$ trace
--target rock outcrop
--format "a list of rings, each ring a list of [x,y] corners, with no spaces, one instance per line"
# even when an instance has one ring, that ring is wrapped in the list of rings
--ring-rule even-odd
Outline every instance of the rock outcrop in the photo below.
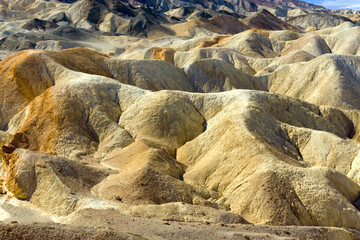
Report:
[[[182,238],[195,238],[190,224],[201,224],[199,235],[207,239],[262,237],[266,231],[272,239],[291,237],[315,239],[324,238],[350,239],[358,237],[360,228],[360,146],[360,85],[359,28],[352,12],[331,11],[299,1],[254,1],[135,1],[89,0],[67,1],[0,1],[0,45],[1,51],[0,72],[0,168],[0,221],[27,223],[35,219],[44,223],[55,221],[78,226],[73,228],[64,227],[64,236],[78,229],[85,237],[91,233],[126,239],[154,239],[154,231],[169,226],[161,237],[174,240],[179,227],[184,227]],[[15,238],[8,231],[25,232],[36,229],[46,236],[57,236],[59,225],[50,233],[46,227],[0,225],[0,236]],[[283,226],[267,228],[247,225],[255,231],[246,236],[240,224]],[[84,225],[90,227],[109,227],[116,231],[84,229]]]
[[[327,14],[311,13],[310,14],[306,14],[298,16],[290,17],[289,17],[286,22],[292,25],[300,28],[304,30],[310,28],[314,28],[317,30],[333,27],[337,26],[345,22],[353,22],[348,18],[343,16]]]
[[[358,209],[351,204],[357,200],[359,192],[357,166],[353,164],[358,153],[357,144],[350,139],[356,136],[357,125],[347,113],[332,107],[320,107],[289,98],[253,90],[229,90],[239,88],[267,90],[261,78],[254,78],[219,60],[202,60],[187,66],[178,81],[183,81],[193,87],[196,92],[228,92],[208,94],[168,91],[151,92],[122,84],[124,82],[148,89],[149,85],[140,85],[136,80],[140,76],[138,71],[134,82],[126,79],[121,72],[123,61],[113,61],[102,55],[87,50],[76,49],[57,52],[40,51],[31,53],[34,58],[38,53],[48,57],[47,66],[56,66],[50,62],[55,61],[62,70],[47,71],[54,81],[23,104],[30,102],[23,112],[9,121],[8,126],[16,135],[3,148],[7,177],[6,186],[17,198],[25,199],[56,214],[68,214],[76,208],[78,202],[88,194],[90,188],[95,197],[131,204],[159,204],[173,202],[183,202],[230,210],[241,215],[248,221],[261,224],[290,225],[318,225],[357,228]],[[91,183],[81,177],[80,172],[90,172],[68,161],[48,156],[53,155],[77,161],[90,161],[97,158],[106,166],[114,170],[106,179],[106,172],[92,172],[101,178],[91,178]],[[103,75],[91,75],[77,64],[84,57],[93,59],[92,72],[96,66]],[[269,75],[267,81],[270,91],[280,88]],[[312,154],[312,142],[316,142],[324,153]],[[336,106],[347,103],[342,99],[330,101],[326,97],[327,103]],[[162,80],[154,75],[149,79],[155,87]],[[312,62],[317,60],[329,65],[321,57],[308,62],[313,66],[322,66]],[[82,183],[67,182],[69,174]],[[172,69],[172,79],[177,68],[168,63],[162,62]],[[88,186],[88,190],[80,190],[76,188],[83,185]],[[340,207],[345,211],[339,216],[336,210]],[[305,98],[321,106],[321,100],[316,101]],[[321,84],[321,76],[316,74],[320,80],[311,82]],[[21,59],[25,52],[13,57]],[[347,107],[355,112],[354,104]],[[315,90],[319,88],[314,85],[308,89]],[[162,89],[173,89],[170,84]],[[42,189],[53,189],[53,194]],[[63,59],[75,53],[76,57]],[[24,96],[21,90],[16,96]],[[215,82],[223,78],[226,82]],[[32,152],[44,153],[39,156]],[[280,68],[276,73],[287,68]],[[43,68],[48,69],[44,62]],[[290,95],[290,90],[284,93]]]

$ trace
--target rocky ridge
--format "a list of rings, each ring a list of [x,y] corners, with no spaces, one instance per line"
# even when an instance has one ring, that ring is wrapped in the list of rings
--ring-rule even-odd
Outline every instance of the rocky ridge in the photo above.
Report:
[[[281,18],[271,10],[275,3],[261,2],[263,8],[251,14],[248,9],[234,11],[216,6],[168,6],[166,1],[141,6],[135,1],[34,1],[1,2],[0,47],[8,57],[0,61],[0,133],[2,168],[0,175],[2,195],[0,209],[3,222],[19,221],[22,225],[1,225],[0,233],[38,229],[47,237],[56,236],[62,227],[67,235],[79,229],[83,237],[93,234],[123,239],[154,238],[153,232],[146,230],[143,235],[133,227],[122,235],[124,225],[111,222],[110,218],[163,227],[184,222],[203,222],[200,233],[206,238],[207,225],[221,224],[234,227],[235,231],[214,230],[214,236],[232,239],[238,236],[262,239],[268,231],[273,239],[294,235],[301,239],[329,237],[346,239],[357,238],[360,228],[359,122],[360,108],[359,75],[359,28],[355,18],[343,16],[355,13],[331,12],[297,1],[275,1],[293,16]],[[259,233],[244,233],[248,224],[283,226],[278,228],[254,227]],[[57,225],[50,229],[47,224],[53,221],[78,226],[73,228]],[[189,225],[184,225],[188,232],[182,236],[187,239],[195,234]],[[35,215],[45,226],[28,226],[33,220]],[[85,229],[99,225],[116,229],[104,230]],[[162,238],[167,238],[176,231],[172,228]],[[242,4],[259,4],[258,0]],[[297,17],[295,11],[304,12]],[[288,225],[307,226],[303,228]]]

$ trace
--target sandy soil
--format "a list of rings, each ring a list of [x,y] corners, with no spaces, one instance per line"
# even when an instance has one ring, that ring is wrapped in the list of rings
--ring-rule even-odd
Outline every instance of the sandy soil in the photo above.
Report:
[[[79,211],[66,217],[58,217],[48,213],[28,202],[24,201],[20,201],[14,198],[7,198],[4,195],[0,200],[0,239],[5,239],[9,240],[16,239],[97,239],[148,239],[155,240],[206,239],[210,240],[227,239],[305,239],[333,239],[335,240],[360,239],[360,231],[342,228],[316,227],[286,226],[266,226],[247,224],[233,224],[202,222],[186,222],[168,221],[160,219],[143,218],[120,214],[119,212],[110,208],[87,208]]]
[[[147,239],[158,240],[162,240],[167,239],[171,240],[188,239],[207,239],[211,240],[224,239],[312,239],[360,239],[360,232],[355,230],[335,228],[315,227],[285,226],[265,226],[246,224],[235,224],[213,223],[206,222],[202,223],[196,222],[184,222],[166,221],[159,219],[154,219],[142,218],[120,215],[115,215],[112,210],[106,210],[84,209],[78,213],[76,217],[70,221],[72,225],[98,227],[139,235]]]
[[[267,226],[260,226],[236,224],[226,225],[227,224],[191,223],[162,221],[158,219],[148,219],[132,217],[120,215],[115,218],[111,218],[105,219],[101,217],[95,220],[91,217],[96,217],[96,214],[89,218],[84,218],[76,223],[79,225],[99,225],[92,227],[76,226],[45,223],[19,224],[15,222],[7,224],[0,223],[0,239],[5,239],[9,240],[16,239],[107,239],[149,239],[153,240],[174,239],[178,240],[183,239],[249,239],[315,239],[360,239],[360,232],[354,230],[346,229],[318,227],[309,227],[289,226],[285,227]]]
[[[23,240],[46,239],[59,239],[76,240],[80,239],[95,240],[106,240],[110,239],[129,240],[140,240],[145,238],[131,234],[115,232],[115,231],[108,229],[102,229],[79,227],[75,227],[67,225],[45,224],[31,224],[25,225],[14,223],[8,224],[0,224],[0,239],[15,240],[21,239]]]

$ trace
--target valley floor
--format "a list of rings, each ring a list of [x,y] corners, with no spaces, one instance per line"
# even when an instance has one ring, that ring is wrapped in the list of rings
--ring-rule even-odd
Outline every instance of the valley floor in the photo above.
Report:
[[[264,239],[268,240],[313,239],[335,239],[345,240],[360,239],[360,231],[341,228],[315,227],[289,226],[261,226],[241,224],[216,224],[166,221],[151,219],[123,216],[119,215],[116,224],[109,225],[106,221],[101,225],[94,227],[77,226],[54,224],[35,223],[29,224],[19,224],[15,222],[8,224],[0,224],[0,239],[14,240],[21,239],[27,240],[38,239],[48,239],[91,240],[134,239],[132,240],[143,239],[160,240],[201,239],[213,240],[224,239],[250,239],[257,240]],[[79,225],[85,224],[90,219],[84,219]]]

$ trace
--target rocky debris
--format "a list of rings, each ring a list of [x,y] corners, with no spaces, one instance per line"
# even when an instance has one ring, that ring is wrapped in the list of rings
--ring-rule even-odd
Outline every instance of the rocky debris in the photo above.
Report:
[[[32,224],[22,225],[14,223],[5,225],[1,223],[0,226],[0,237],[6,239],[12,240],[19,239],[20,236],[23,239],[33,239],[37,238],[46,239],[55,239],[64,238],[72,240],[73,239],[104,239],[135,240],[140,239],[138,240],[145,239],[137,235],[118,232],[108,229],[91,228],[83,227],[75,227],[67,225],[51,224]]]

